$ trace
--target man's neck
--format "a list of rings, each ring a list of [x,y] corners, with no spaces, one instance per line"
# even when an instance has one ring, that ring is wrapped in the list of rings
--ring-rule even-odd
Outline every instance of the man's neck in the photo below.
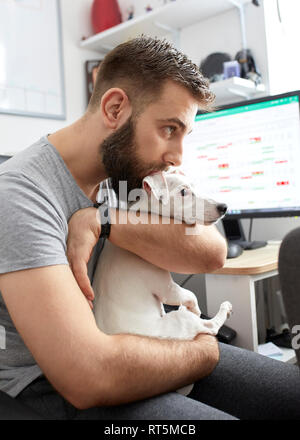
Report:
[[[58,131],[48,136],[49,141],[57,150],[61,156],[70,172],[79,186],[90,200],[95,202],[99,187],[99,183],[103,180],[107,178],[105,171],[100,158],[99,146],[104,138],[99,132],[95,131],[92,120],[88,120],[82,118],[73,124]]]

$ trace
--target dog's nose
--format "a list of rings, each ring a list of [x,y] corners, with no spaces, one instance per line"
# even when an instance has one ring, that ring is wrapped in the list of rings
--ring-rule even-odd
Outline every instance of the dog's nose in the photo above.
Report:
[[[217,209],[220,214],[221,215],[225,215],[227,211],[227,206],[228,205],[224,204],[221,203],[217,205]]]

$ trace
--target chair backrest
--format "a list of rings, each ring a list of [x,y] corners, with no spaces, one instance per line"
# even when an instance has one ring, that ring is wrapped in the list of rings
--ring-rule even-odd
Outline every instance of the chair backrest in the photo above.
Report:
[[[0,164],[11,158],[11,156],[5,155],[1,155],[0,153]]]
[[[288,320],[289,325],[292,333],[293,343],[292,345],[296,352],[298,363],[300,366],[300,228],[296,228],[287,234],[284,238],[280,247],[278,264],[280,284],[281,284],[282,295]]]
[[[0,420],[42,420],[44,419],[33,410],[18,400],[1,391],[0,392]]]

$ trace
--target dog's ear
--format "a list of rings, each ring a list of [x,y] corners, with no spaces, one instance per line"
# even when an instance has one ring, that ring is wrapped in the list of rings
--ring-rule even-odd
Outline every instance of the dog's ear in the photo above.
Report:
[[[169,192],[166,179],[162,171],[145,177],[143,180],[143,187],[147,192],[149,194],[152,192],[154,196],[157,200],[161,201],[163,205],[166,205],[169,201]]]

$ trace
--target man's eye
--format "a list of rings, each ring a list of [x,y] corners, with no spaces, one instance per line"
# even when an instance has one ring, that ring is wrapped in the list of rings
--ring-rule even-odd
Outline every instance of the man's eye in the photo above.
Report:
[[[172,126],[169,126],[165,128],[168,135],[172,135],[176,130],[176,127]]]

